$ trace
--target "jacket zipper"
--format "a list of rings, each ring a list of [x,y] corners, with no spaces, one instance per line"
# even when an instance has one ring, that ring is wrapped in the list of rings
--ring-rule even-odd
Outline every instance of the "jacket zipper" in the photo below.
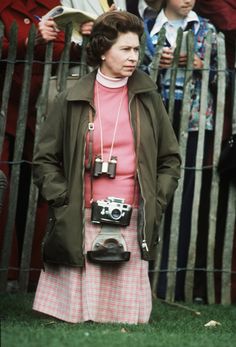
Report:
[[[143,217],[144,221],[143,230],[140,230],[141,241],[141,245],[140,245],[143,251],[149,251],[146,240],[146,224],[145,209],[146,201],[143,194],[143,188],[141,182],[139,170],[137,165],[136,171],[137,169],[137,174],[138,182],[140,187],[141,193],[142,198],[144,202],[143,209]],[[131,117],[131,103],[134,97],[134,96],[130,99],[129,104],[130,122],[133,134],[133,138],[135,138],[134,135],[134,130]]]
[[[145,209],[146,201],[143,194],[143,190],[141,182],[139,170],[137,168],[138,180],[140,186],[141,194],[141,195],[144,202],[143,209],[143,214],[144,222],[142,234],[141,237],[142,235],[142,243],[141,245],[142,249],[148,252],[149,250],[148,245],[147,247],[146,236],[146,224]]]
[[[85,139],[84,143],[83,154],[83,161],[82,184],[82,189],[83,193],[82,200],[83,201],[82,212],[83,221],[82,234],[83,239],[82,244],[82,251],[84,256],[85,246],[85,193],[84,188],[85,190],[84,183],[85,163],[86,142],[86,138],[91,126],[91,123],[88,122],[87,129],[84,135],[84,139]],[[89,103],[89,107],[93,107],[92,108],[96,114],[96,111],[93,106]],[[94,120],[95,116],[93,119]],[[92,124],[94,124],[93,122]]]

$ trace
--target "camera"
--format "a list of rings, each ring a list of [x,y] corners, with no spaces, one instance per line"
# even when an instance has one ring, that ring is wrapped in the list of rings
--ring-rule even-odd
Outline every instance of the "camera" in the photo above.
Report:
[[[103,161],[100,155],[97,155],[94,162],[93,176],[96,177],[98,177],[103,174],[107,174],[109,177],[110,178],[115,178],[116,174],[116,171],[117,157],[113,156],[111,158],[108,162]]]
[[[109,198],[103,200],[99,200],[92,202],[92,210],[91,219],[92,223],[98,223],[98,224],[102,223],[117,224],[115,225],[127,226],[129,225],[132,212],[132,206],[128,204],[124,204],[124,199],[117,198],[113,197],[107,197]]]

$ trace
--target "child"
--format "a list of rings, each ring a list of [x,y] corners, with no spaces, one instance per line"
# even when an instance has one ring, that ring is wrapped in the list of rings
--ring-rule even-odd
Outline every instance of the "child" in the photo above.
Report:
[[[184,164],[187,167],[194,167],[195,163],[200,111],[200,105],[201,85],[203,62],[205,54],[205,47],[204,45],[207,33],[211,30],[213,33],[210,69],[210,85],[215,81],[216,73],[216,31],[213,25],[207,19],[199,17],[192,9],[195,4],[195,0],[165,0],[162,4],[162,9],[158,15],[154,23],[146,22],[146,28],[148,29],[147,36],[147,53],[144,62],[148,71],[158,40],[158,35],[163,26],[166,30],[166,39],[160,61],[160,73],[158,77],[158,84],[166,107],[168,107],[171,70],[178,28],[182,28],[185,31],[192,30],[194,34],[194,52],[193,71],[191,89],[191,105],[188,129],[189,133],[187,147],[186,160]],[[187,170],[184,179],[184,187],[180,223],[177,268],[186,268],[187,262],[191,225],[191,217],[195,174],[194,170]],[[201,242],[201,255],[197,257],[197,267],[206,267],[205,254],[207,247],[207,238],[209,198],[207,195],[210,186],[209,181],[211,178],[211,170],[203,170],[203,176],[202,189],[205,199],[204,206],[200,203],[198,242]],[[175,103],[173,119],[173,125],[178,136],[183,95],[184,77],[184,71],[187,61],[187,54],[180,54],[179,63],[175,87]],[[208,100],[205,129],[204,165],[208,165],[213,140],[214,116],[214,98],[209,87],[208,94]],[[176,299],[184,300],[184,283],[185,275],[184,271],[177,272]],[[205,290],[197,289],[198,275],[196,277],[195,296],[205,297]],[[159,295],[164,297],[163,278],[165,276],[160,276],[159,286],[160,291]],[[167,255],[164,255],[162,259],[162,268],[167,268]],[[164,242],[164,254],[168,253],[165,238],[169,238],[165,229]],[[199,284],[202,286],[202,279]]]

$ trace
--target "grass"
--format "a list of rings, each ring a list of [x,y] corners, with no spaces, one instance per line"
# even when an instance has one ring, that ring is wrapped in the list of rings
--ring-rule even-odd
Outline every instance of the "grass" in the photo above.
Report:
[[[93,346],[98,347],[136,347],[140,346],[149,347],[236,347],[236,305],[227,306],[215,305],[210,306],[202,305],[186,305],[188,309],[200,311],[201,315],[196,315],[189,310],[168,305],[159,301],[155,300],[153,304],[153,309],[150,324],[146,325],[102,324],[95,323],[77,324],[69,324],[44,316],[32,311],[33,294],[0,294],[1,324],[1,347],[74,347],[78,346],[83,347]],[[204,327],[204,324],[211,320],[219,321],[222,324],[215,327]]]

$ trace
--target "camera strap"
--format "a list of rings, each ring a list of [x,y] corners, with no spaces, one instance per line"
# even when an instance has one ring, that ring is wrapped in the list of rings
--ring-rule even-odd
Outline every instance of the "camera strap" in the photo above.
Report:
[[[103,148],[104,150],[103,134],[103,130],[101,113],[100,102],[100,98],[98,84],[96,84],[97,100],[98,117],[100,130],[100,139],[101,143],[100,145],[101,151],[100,149],[101,154],[101,158],[103,162],[104,160],[104,153]],[[120,116],[121,108],[123,101],[124,94],[126,89],[126,84],[123,88],[122,93],[119,104],[114,129],[111,146],[108,161],[112,160],[111,159],[115,141],[118,124],[118,123]]]
[[[90,201],[92,204],[93,200],[93,167],[92,163],[93,157],[93,136],[94,130],[93,115],[91,107],[89,109],[89,121],[88,126],[89,134],[88,155],[88,163],[86,167],[86,169],[90,170],[90,178],[91,196]],[[135,165],[134,184],[133,201],[132,205],[134,205],[135,199],[135,195],[137,183],[137,172],[139,155],[140,145],[140,113],[138,101],[138,97],[135,98],[136,112],[136,151],[135,149],[136,155]]]

